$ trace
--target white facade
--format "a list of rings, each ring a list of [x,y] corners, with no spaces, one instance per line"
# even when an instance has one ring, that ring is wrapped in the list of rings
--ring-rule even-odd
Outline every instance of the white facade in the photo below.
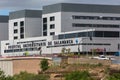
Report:
[[[40,10],[21,10],[19,11],[15,11],[10,13],[9,18],[9,40],[21,39],[33,37],[38,37],[42,35],[42,11]]]
[[[41,18],[18,18],[20,19],[15,19],[9,20],[9,27],[10,25],[9,30],[9,40],[14,40],[14,37],[19,37],[16,39],[21,39],[33,37],[41,36],[42,34],[41,29],[42,31],[42,27],[40,26],[42,26],[42,22]],[[21,27],[23,27],[24,31],[25,32],[21,33],[20,32]],[[20,22],[22,22],[23,21],[24,26],[21,26],[20,27]],[[23,34],[24,36],[24,38],[21,38],[20,35]],[[14,26],[14,23],[17,23],[17,26]],[[17,33],[14,33],[14,30],[17,30]]]
[[[54,13],[44,14],[43,13],[42,18],[47,18],[47,36],[52,36],[50,34],[51,32],[55,32],[54,36],[55,35],[59,35],[57,34],[61,33],[61,12],[58,12]],[[54,17],[56,19],[54,21],[50,21],[50,17]],[[53,25],[54,23],[54,28],[52,29],[50,29],[50,25]],[[43,24],[42,23],[42,25],[43,25]],[[43,33],[43,30],[42,31]]]

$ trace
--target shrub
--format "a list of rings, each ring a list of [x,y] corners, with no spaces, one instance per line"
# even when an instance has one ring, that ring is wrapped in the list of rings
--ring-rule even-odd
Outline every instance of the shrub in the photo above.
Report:
[[[72,72],[68,74],[65,76],[65,80],[93,80],[88,72],[89,71],[74,71],[76,72]]]
[[[47,59],[43,59],[40,64],[40,66],[42,70],[43,71],[47,70],[49,68],[49,64]]]

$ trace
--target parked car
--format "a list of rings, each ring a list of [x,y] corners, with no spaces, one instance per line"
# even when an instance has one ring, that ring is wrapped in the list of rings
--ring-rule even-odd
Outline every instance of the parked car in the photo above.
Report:
[[[109,58],[104,55],[99,55],[101,56],[93,57],[93,59],[104,60],[110,60],[110,58]]]

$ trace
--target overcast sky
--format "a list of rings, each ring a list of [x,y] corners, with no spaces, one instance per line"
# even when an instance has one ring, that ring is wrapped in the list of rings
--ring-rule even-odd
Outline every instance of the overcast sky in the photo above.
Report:
[[[120,5],[120,0],[0,0],[0,15],[3,14],[4,15],[8,14],[9,11],[14,10],[30,9],[41,9],[42,7],[42,6],[51,4],[63,2],[68,3],[78,3],[93,4],[105,4],[116,5]]]

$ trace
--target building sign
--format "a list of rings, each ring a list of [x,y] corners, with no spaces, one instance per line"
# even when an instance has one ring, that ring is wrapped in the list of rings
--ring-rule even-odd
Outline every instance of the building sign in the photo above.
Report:
[[[105,47],[104,49],[98,48],[94,48],[96,49],[90,49],[91,53],[92,51],[95,52],[105,52],[106,51]]]
[[[26,42],[19,42],[19,44],[13,45],[7,45],[7,49],[3,51],[6,52],[7,52],[7,53],[16,51],[17,52],[22,51],[20,52],[24,51],[28,51],[31,50],[29,51],[40,50],[37,48],[41,47],[54,46],[59,46],[72,44],[75,42],[72,40],[57,40],[53,41],[42,41],[40,42],[30,41],[28,44],[26,40]]]

